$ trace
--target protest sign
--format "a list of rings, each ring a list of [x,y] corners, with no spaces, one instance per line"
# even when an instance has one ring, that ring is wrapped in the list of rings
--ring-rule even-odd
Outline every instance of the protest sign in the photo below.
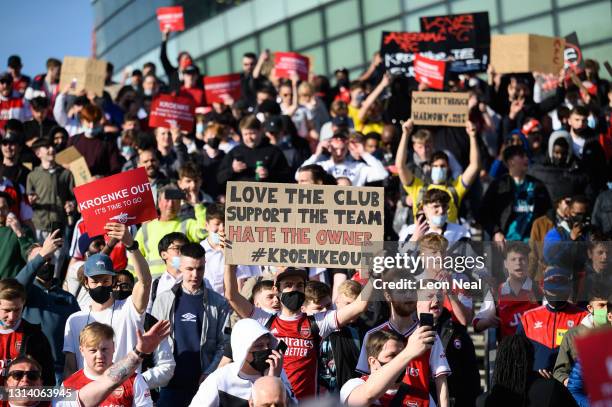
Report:
[[[565,37],[564,62],[564,67],[567,69],[571,69],[576,72],[579,72],[584,69],[584,61],[579,42],[576,32],[573,32]]]
[[[492,36],[491,47],[491,63],[497,73],[512,73],[533,72],[559,74],[560,71],[564,64],[564,56],[565,40],[561,38],[541,36],[530,34],[512,34],[508,35],[496,35]]]
[[[420,54],[416,54],[414,62],[414,68],[415,78],[419,83],[423,83],[434,89],[443,90],[444,88],[447,63],[444,61],[439,61],[424,57]]]
[[[105,232],[104,225],[109,222],[121,223],[129,226],[157,218],[157,213],[149,181],[145,169],[141,167],[97,180],[75,188],[74,193],[85,224],[87,233],[91,236],[101,235]]]
[[[276,52],[274,57],[275,75],[279,78],[291,79],[292,72],[296,72],[301,80],[303,81],[308,79],[308,74],[310,70],[310,62],[308,57],[294,52]]]
[[[465,72],[485,72],[489,63],[490,45],[490,29],[488,12],[462,14],[422,17],[420,21],[421,33],[436,33],[444,36],[444,41],[438,42],[428,42],[426,50],[421,51],[429,58],[440,60],[448,60],[448,71],[460,73]]]
[[[73,145],[63,150],[56,155],[56,161],[59,165],[67,167],[73,175],[76,186],[82,185],[92,181],[92,177],[84,157],[79,152]]]
[[[402,32],[388,32],[384,31],[382,34],[380,54],[386,69],[391,75],[402,75],[410,77],[415,77],[414,73],[413,64],[416,54],[430,49],[433,45],[430,45],[445,41],[445,35],[438,33]]]
[[[228,182],[226,194],[226,237],[229,242],[225,257],[227,264],[292,266],[338,268],[358,268],[367,262],[365,248],[376,242],[382,242],[384,237],[384,188],[264,183]]]
[[[468,119],[468,101],[469,97],[468,93],[450,92],[412,92],[412,118],[415,124],[420,125],[448,126],[457,127],[464,127]]]
[[[98,96],[102,96],[105,82],[107,61],[89,58],[65,56],[62,64],[59,87],[63,91],[69,84],[71,87],[69,93],[75,95],[80,93],[84,90],[89,92],[93,92]]]
[[[194,120],[194,109],[193,100],[189,98],[176,96],[166,94],[162,94],[155,97],[151,105],[151,109],[149,119],[149,124],[150,128],[161,127],[169,128],[178,127],[182,130],[188,132],[192,131]]]
[[[584,382],[591,406],[608,406],[612,405],[612,353],[610,350],[610,343],[612,343],[612,329],[609,328],[584,334],[586,335],[576,337],[575,344],[581,365]]]
[[[162,32],[167,29],[174,32],[184,31],[184,21],[183,6],[174,6],[172,7],[161,7],[157,9],[157,18],[159,23],[160,29]]]
[[[241,83],[240,74],[236,73],[234,74],[230,74],[215,76],[205,76],[203,80],[206,100],[208,105],[214,102],[220,103],[224,103],[224,98],[226,94],[235,101],[239,100],[241,95]]]

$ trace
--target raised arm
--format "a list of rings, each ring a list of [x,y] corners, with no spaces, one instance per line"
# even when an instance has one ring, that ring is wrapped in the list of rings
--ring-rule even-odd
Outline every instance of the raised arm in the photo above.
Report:
[[[361,74],[361,75],[358,79],[358,81],[365,81],[369,80],[376,70],[378,66],[382,61],[382,59],[379,52],[377,51],[373,56],[373,57],[369,66],[365,72]]]
[[[358,113],[358,117],[360,121],[364,121],[366,118],[368,110],[377,99],[380,95],[390,83],[390,78],[388,74],[385,74],[382,79],[376,87],[368,96],[362,104],[360,108]]]
[[[270,55],[268,50],[264,50],[260,55],[257,62],[255,67],[254,67],[252,75],[253,79],[258,79],[261,74],[261,71],[265,62],[268,60]]]
[[[471,122],[468,121],[466,124],[466,131],[468,135],[469,139],[470,148],[469,153],[469,164],[464,171],[462,175],[462,180],[463,184],[467,187],[471,186],[475,181],[479,173],[480,167],[480,153],[477,140],[477,133],[475,125]]]
[[[91,382],[79,390],[78,395],[78,400],[82,407],[96,407],[111,394],[111,392],[132,375],[136,370],[143,360],[132,350],[121,360],[115,363],[105,371],[103,375],[96,380]],[[170,321],[159,321],[147,332],[143,335],[140,331],[137,331],[137,343],[135,347],[136,351],[142,354],[148,354],[153,352],[157,347],[161,341],[169,335],[171,326]]]
[[[247,318],[252,315],[254,307],[252,303],[248,301],[245,297],[241,295],[238,289],[238,284],[236,274],[236,266],[225,264],[224,267],[224,292],[226,300],[228,301],[230,305],[238,314],[242,318]],[[231,242],[226,242],[224,233],[220,232],[219,234],[225,257],[225,250],[227,246],[231,244]]]
[[[368,304],[372,291],[372,284],[371,279],[363,289],[357,299],[350,304],[337,311],[336,317],[338,324],[338,329],[346,325],[357,318],[360,314],[364,313],[367,309]]]
[[[408,142],[413,129],[413,119],[408,119],[402,126],[402,134],[396,156],[395,164],[399,174],[400,180],[403,186],[411,185],[414,178],[414,173],[407,167],[408,149]]]
[[[134,266],[134,270],[137,280],[132,293],[131,299],[135,308],[139,314],[143,314],[146,310],[151,289],[152,278],[148,264],[139,250],[127,250],[129,260]],[[134,240],[127,226],[119,223],[107,223],[105,226],[108,236],[120,240],[127,249],[134,245]]]

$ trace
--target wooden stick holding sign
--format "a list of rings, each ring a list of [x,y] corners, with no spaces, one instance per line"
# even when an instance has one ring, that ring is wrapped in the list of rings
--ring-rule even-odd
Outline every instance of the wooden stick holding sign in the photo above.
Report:
[[[463,127],[468,120],[468,104],[469,94],[457,92],[412,92],[412,117],[415,124],[420,125]]]

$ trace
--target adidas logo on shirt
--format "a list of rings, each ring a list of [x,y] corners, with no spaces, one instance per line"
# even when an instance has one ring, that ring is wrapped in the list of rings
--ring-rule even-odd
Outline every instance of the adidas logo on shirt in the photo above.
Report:
[[[181,316],[181,322],[196,322],[196,315],[195,315],[191,313],[186,313]]]

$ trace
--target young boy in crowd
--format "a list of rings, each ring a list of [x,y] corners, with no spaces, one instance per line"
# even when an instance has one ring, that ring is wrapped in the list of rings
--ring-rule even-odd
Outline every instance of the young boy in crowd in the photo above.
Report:
[[[318,281],[307,281],[305,289],[305,300],[302,306],[302,312],[308,315],[313,315],[319,312],[324,312],[331,308],[332,302],[330,287],[326,284]]]
[[[260,308],[269,313],[277,313],[280,309],[280,303],[272,280],[260,280],[253,286],[251,298],[254,306]]]
[[[206,205],[214,202],[213,198],[202,192],[202,178],[199,170],[194,163],[189,162],[179,168],[177,185],[185,194],[185,199],[182,201],[178,216],[181,220],[192,219],[196,219],[200,225],[206,221]]]
[[[181,273],[179,269],[180,261],[180,248],[189,242],[188,238],[183,233],[177,232],[171,232],[162,237],[158,244],[158,251],[161,259],[165,265],[165,269],[161,276],[157,277],[152,281],[150,298],[147,309],[147,313],[151,313],[154,301],[160,293],[171,289],[181,278]]]

